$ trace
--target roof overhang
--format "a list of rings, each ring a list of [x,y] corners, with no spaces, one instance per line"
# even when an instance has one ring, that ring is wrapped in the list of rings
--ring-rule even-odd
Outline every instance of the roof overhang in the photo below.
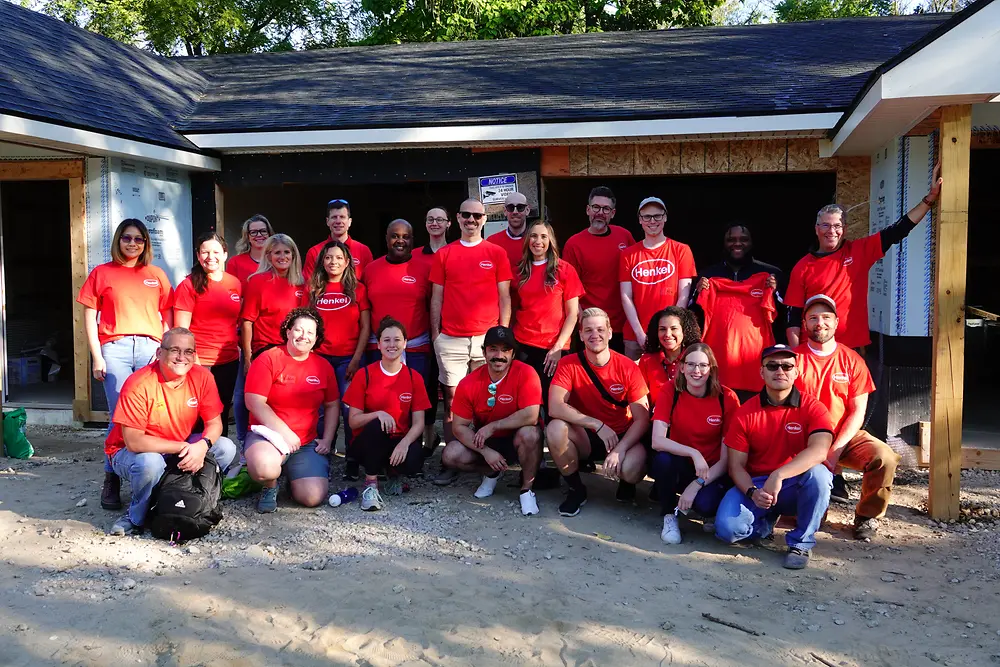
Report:
[[[835,155],[871,155],[895,137],[903,135],[940,106],[989,102],[1000,93],[1000,56],[996,46],[1000,43],[1000,2],[987,2],[979,9],[914,52],[880,73],[843,121],[829,141],[821,143],[820,154],[824,157]]]
[[[221,171],[221,162],[218,158],[191,151],[186,151],[76,128],[0,113],[0,140],[96,156],[132,158],[194,171]]]
[[[551,123],[325,130],[203,133],[186,133],[185,137],[201,149],[210,149],[223,153],[258,153],[326,150],[443,147],[472,147],[498,145],[546,145],[627,141],[701,141],[715,139],[790,137],[825,137],[843,115],[839,112],[755,116]]]

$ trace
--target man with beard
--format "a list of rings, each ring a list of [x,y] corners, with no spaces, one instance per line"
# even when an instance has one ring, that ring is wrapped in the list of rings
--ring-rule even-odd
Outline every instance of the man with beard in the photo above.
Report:
[[[690,301],[695,302],[699,293],[708,288],[710,278],[722,278],[737,282],[743,282],[760,273],[768,274],[766,286],[776,291],[776,297],[780,298],[784,277],[781,269],[773,265],[759,261],[754,258],[752,237],[749,229],[743,222],[735,222],[727,228],[724,237],[724,260],[700,272]]]
[[[546,428],[546,440],[554,461],[569,486],[569,493],[559,508],[561,516],[576,516],[587,499],[587,490],[581,479],[579,470],[581,463],[603,462],[604,476],[620,480],[616,497],[619,501],[630,502],[635,498],[636,484],[644,478],[648,454],[651,450],[649,433],[650,419],[647,387],[636,364],[623,355],[611,350],[608,343],[612,334],[609,316],[597,307],[582,311],[579,333],[585,349],[579,353],[561,357],[551,383],[548,408],[551,419]]]
[[[350,238],[349,233],[352,223],[350,206],[347,200],[341,199],[332,199],[327,206],[326,224],[330,232],[329,237],[309,249],[305,257],[303,265],[303,274],[307,282],[312,274],[323,246],[330,240],[337,240],[347,245],[352,257],[352,261],[357,277],[361,279],[365,267],[372,261],[373,257],[371,250],[364,244]]]
[[[835,301],[827,295],[816,295],[807,300],[804,313],[804,325],[808,340],[795,348],[799,358],[799,377],[796,384],[803,392],[816,398],[829,410],[835,424],[834,437],[827,459],[827,466],[833,471],[837,465],[863,472],[861,498],[855,509],[854,539],[870,542],[875,536],[878,519],[885,515],[890,499],[892,483],[900,457],[888,445],[862,429],[869,396],[875,389],[870,373],[862,357],[848,347],[836,341],[835,336],[839,323]]]
[[[539,418],[542,395],[540,379],[534,369],[522,362],[514,360],[515,346],[513,331],[507,327],[497,326],[486,331],[483,348],[486,364],[467,375],[459,383],[452,403],[454,439],[448,443],[442,453],[442,463],[451,469],[484,474],[483,480],[474,494],[477,499],[492,496],[500,477],[510,464],[519,462],[522,468],[520,502],[523,515],[527,516],[539,513],[536,497],[532,488],[540,464],[542,451]]]
[[[610,224],[615,214],[616,199],[610,188],[599,185],[590,191],[586,212],[590,223],[588,228],[570,237],[563,246],[562,258],[575,268],[586,292],[580,298],[580,311],[592,308],[600,308],[610,315],[613,334],[609,344],[612,350],[620,353],[624,352],[623,333],[626,323],[618,282],[618,260],[621,254],[635,243],[632,233],[622,227]]]
[[[504,210],[508,223],[507,228],[488,237],[486,240],[503,248],[507,254],[512,268],[517,267],[522,258],[524,246],[524,238],[527,218],[530,212],[530,207],[525,196],[518,192],[514,192],[506,197],[504,204]]]

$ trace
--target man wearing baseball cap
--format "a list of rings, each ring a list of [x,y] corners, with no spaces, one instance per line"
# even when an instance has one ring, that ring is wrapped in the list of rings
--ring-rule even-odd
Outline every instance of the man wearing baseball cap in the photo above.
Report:
[[[476,498],[486,498],[492,495],[503,472],[507,470],[509,464],[520,463],[522,470],[522,484],[520,498],[522,513],[527,516],[539,513],[535,495],[532,488],[541,460],[541,431],[539,417],[542,395],[540,379],[532,367],[513,358],[516,344],[512,330],[504,326],[494,326],[485,333],[483,348],[486,364],[471,372],[458,383],[452,405],[454,439],[448,442],[442,454],[443,465],[456,470],[481,473],[485,476],[474,494]]]
[[[627,322],[624,333],[626,355],[634,361],[639,359],[646,342],[646,330],[652,316],[661,309],[671,305],[687,306],[693,280],[698,275],[690,247],[666,237],[664,231],[667,214],[665,204],[658,197],[648,197],[639,204],[638,217],[645,234],[643,241],[632,246],[621,255],[619,262],[619,284],[622,304]]]
[[[863,358],[850,348],[836,341],[835,334],[840,324],[835,301],[829,296],[820,294],[810,297],[805,303],[803,319],[804,341],[795,350],[799,358],[799,376],[795,384],[802,392],[818,399],[830,412],[835,425],[833,442],[827,457],[827,466],[833,471],[838,465],[863,472],[861,498],[855,509],[854,538],[868,542],[874,538],[877,528],[877,520],[885,514],[889,503],[894,476],[900,457],[888,445],[862,429],[869,396],[876,388]],[[849,502],[842,475],[834,478],[832,499],[841,502]]]
[[[798,373],[796,352],[788,346],[779,344],[764,349],[761,355],[761,373],[765,386],[758,396],[750,399],[737,410],[723,441],[730,451],[728,469],[735,486],[724,495],[716,516],[716,536],[729,544],[750,538],[764,539],[770,536],[780,515],[796,516],[796,527],[785,535],[789,549],[783,564],[787,569],[801,569],[807,566],[811,550],[816,542],[814,535],[819,528],[829,503],[832,474],[825,464],[833,438],[834,424],[828,410],[813,397],[801,393],[794,385]]]

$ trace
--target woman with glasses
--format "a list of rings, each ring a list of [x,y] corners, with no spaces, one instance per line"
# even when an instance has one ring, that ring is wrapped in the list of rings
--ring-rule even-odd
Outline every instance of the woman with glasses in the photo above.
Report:
[[[649,388],[650,408],[654,408],[663,387],[674,381],[677,375],[680,356],[686,347],[701,340],[701,332],[694,314],[686,309],[678,306],[670,306],[654,314],[649,323],[646,334],[645,352],[638,361],[639,369]]]
[[[239,279],[244,290],[250,276],[256,272],[263,255],[264,249],[267,239],[275,232],[265,215],[256,214],[247,219],[243,224],[240,239],[236,245],[236,254],[229,259],[226,265],[226,271]]]
[[[280,328],[287,314],[297,307],[305,291],[300,254],[294,241],[286,234],[276,234],[267,239],[258,271],[250,277],[243,298],[240,329],[240,344],[244,360],[244,369],[248,372],[251,361],[268,349],[283,344]]]
[[[735,392],[719,383],[717,361],[710,347],[703,343],[695,343],[685,348],[680,357],[680,371],[674,381],[665,385],[653,411],[652,445],[654,452],[651,467],[652,476],[656,481],[663,519],[661,538],[666,544],[679,544],[682,540],[676,512],[687,514],[692,508],[709,524],[714,523],[714,516],[723,497],[732,484],[727,474],[728,452],[721,441],[731,418],[740,405]]]
[[[239,367],[238,331],[242,289],[240,279],[224,271],[228,255],[226,241],[213,231],[199,237],[195,247],[195,261],[190,274],[180,284],[175,292],[174,315],[174,326],[189,329],[195,336],[198,364],[209,369],[214,377],[223,406],[222,417],[222,435],[228,437],[228,424]]]
[[[84,308],[85,328],[92,360],[92,376],[103,385],[107,400],[110,426],[122,385],[133,372],[151,362],[164,332],[172,327],[173,289],[164,271],[152,264],[153,254],[148,230],[143,222],[137,219],[126,219],[121,222],[114,233],[111,250],[112,261],[95,267],[84,283],[77,300]],[[121,510],[120,479],[112,470],[106,458],[101,504],[104,509]]]

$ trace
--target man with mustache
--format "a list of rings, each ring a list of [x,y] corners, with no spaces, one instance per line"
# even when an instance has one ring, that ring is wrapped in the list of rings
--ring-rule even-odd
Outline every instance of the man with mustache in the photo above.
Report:
[[[351,238],[348,234],[352,224],[350,204],[344,199],[334,199],[328,202],[327,209],[326,224],[330,232],[329,237],[309,249],[305,257],[303,267],[303,274],[307,281],[312,274],[323,246],[330,240],[337,240],[347,245],[352,257],[352,261],[357,277],[361,278],[365,268],[373,259],[372,252],[366,245]]]
[[[483,348],[486,364],[469,374],[459,382],[452,404],[454,440],[449,441],[442,453],[442,463],[452,469],[481,473],[485,476],[474,495],[478,498],[486,498],[492,495],[501,476],[510,464],[519,462],[522,468],[520,499],[522,513],[527,516],[539,513],[535,495],[532,488],[541,460],[541,431],[539,417],[542,395],[540,379],[532,367],[514,359],[515,345],[513,330],[504,326],[495,326],[486,331]]]

